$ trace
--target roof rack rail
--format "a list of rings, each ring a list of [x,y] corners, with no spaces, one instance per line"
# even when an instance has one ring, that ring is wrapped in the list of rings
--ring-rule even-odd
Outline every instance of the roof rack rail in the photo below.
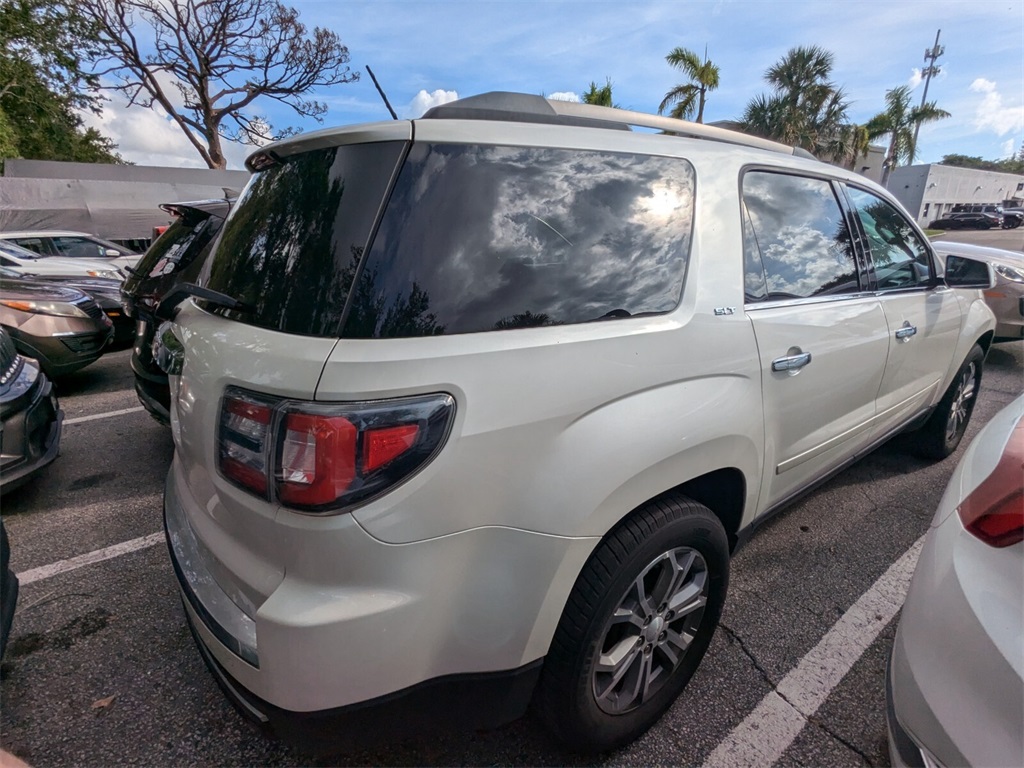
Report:
[[[473,119],[580,125],[588,127],[616,128],[627,130],[634,126],[656,129],[675,135],[727,143],[812,159],[817,159],[804,149],[722,128],[646,113],[616,108],[549,99],[536,95],[508,92],[489,92],[434,107],[423,115],[427,119]]]

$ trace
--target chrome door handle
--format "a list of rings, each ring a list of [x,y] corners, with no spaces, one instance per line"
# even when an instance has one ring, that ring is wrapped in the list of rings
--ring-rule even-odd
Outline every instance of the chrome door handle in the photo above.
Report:
[[[913,326],[907,321],[905,321],[902,327],[895,331],[895,339],[903,341],[907,341],[917,333],[917,328]]]
[[[795,372],[802,368],[811,362],[812,356],[810,352],[802,353],[792,354],[772,360],[772,370],[776,372]],[[791,353],[795,350],[790,350]]]

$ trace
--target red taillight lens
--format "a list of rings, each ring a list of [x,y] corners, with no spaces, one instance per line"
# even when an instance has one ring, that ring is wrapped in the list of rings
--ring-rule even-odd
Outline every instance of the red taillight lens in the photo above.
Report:
[[[278,491],[281,503],[304,506],[318,506],[333,502],[348,489],[355,477],[357,428],[345,418],[291,412],[287,414],[283,427],[284,434],[281,452]]]
[[[990,546],[1002,548],[1014,545],[1024,540],[1024,419],[1021,419],[1012,432],[1000,460],[990,475],[962,501],[957,511],[966,530]]]
[[[407,425],[397,427],[376,429],[368,431],[364,437],[363,448],[363,472],[370,472],[388,463],[407,451],[414,445],[419,431],[419,425]]]
[[[454,415],[454,400],[450,395],[440,394],[381,401],[330,404],[268,398],[229,386],[222,402],[218,440],[219,464],[222,475],[235,484],[270,501],[275,498],[288,507],[317,512],[338,512],[372,499],[412,476],[435,457],[447,438]]]
[[[272,413],[270,404],[238,392],[225,396],[222,406],[218,439],[219,466],[224,476],[238,485],[266,498],[269,490],[267,475],[270,425]]]

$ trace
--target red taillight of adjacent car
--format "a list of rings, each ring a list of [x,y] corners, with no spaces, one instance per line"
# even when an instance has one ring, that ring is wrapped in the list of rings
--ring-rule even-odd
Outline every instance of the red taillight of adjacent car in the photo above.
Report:
[[[261,497],[306,512],[339,513],[382,494],[415,474],[437,454],[447,437],[454,415],[454,399],[445,393],[390,400],[327,404],[273,398],[229,387],[222,402],[218,440],[220,474],[238,486]]]
[[[1000,460],[991,474],[962,501],[957,511],[966,530],[989,545],[995,547],[1009,547],[1024,540],[1024,419],[1021,419],[1013,430]]]

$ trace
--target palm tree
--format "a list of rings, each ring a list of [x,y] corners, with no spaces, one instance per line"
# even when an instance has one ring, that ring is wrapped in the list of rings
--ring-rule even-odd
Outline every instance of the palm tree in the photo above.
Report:
[[[606,84],[600,88],[592,80],[588,91],[582,95],[581,99],[582,103],[601,106],[616,107],[620,106],[612,102],[612,83],[610,78],[606,78]]]
[[[852,123],[845,127],[842,133],[843,141],[843,151],[842,160],[844,167],[855,171],[858,158],[865,156],[870,148],[871,137],[866,126]]]
[[[706,49],[703,61],[693,51],[677,46],[665,57],[668,64],[684,72],[689,79],[688,83],[675,86],[665,96],[658,109],[659,114],[663,114],[666,108],[673,105],[669,116],[679,119],[688,119],[696,110],[696,123],[702,123],[707,93],[718,88],[720,79],[720,68],[708,59]]]
[[[815,154],[834,159],[844,159],[849,151],[849,142],[853,137],[845,127],[847,104],[844,92],[829,80],[834,62],[833,54],[817,46],[792,48],[782,59],[767,70],[764,77],[772,88],[773,93],[756,97],[749,102],[741,122],[743,130],[784,143],[801,147]]]
[[[886,109],[869,120],[865,127],[871,140],[885,135],[889,135],[889,144],[883,166],[883,186],[887,180],[890,171],[904,161],[908,164],[912,164],[917,154],[917,149],[914,139],[915,126],[949,117],[950,113],[937,107],[934,101],[925,103],[918,107],[910,108],[911,90],[909,84],[888,90],[885,97]]]

